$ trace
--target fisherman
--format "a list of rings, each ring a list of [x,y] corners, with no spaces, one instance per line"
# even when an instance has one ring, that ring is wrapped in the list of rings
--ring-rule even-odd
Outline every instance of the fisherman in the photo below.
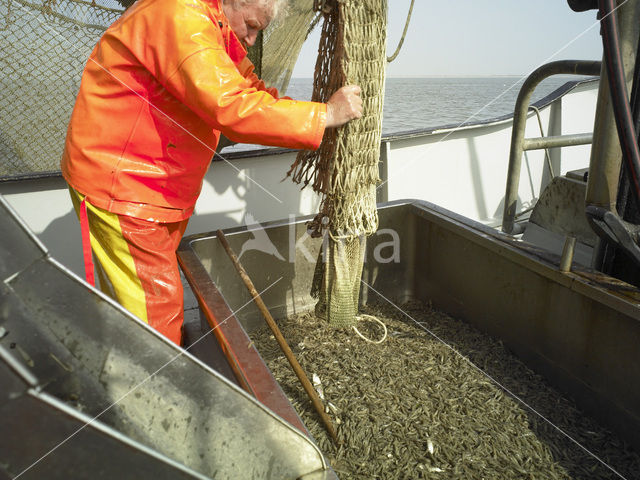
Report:
[[[280,98],[276,90],[268,87],[253,73],[254,67],[247,57],[247,48],[255,43],[258,33],[286,8],[286,0],[139,0],[103,33],[87,62],[68,129],[61,165],[83,232],[83,246],[88,281],[93,281],[92,250],[101,289],[145,322],[177,344],[181,343],[183,316],[183,291],[175,253],[199,194],[203,180],[221,133],[233,141],[301,149],[317,149],[326,129],[339,126],[363,115],[359,86],[346,86],[333,93],[327,104]]]

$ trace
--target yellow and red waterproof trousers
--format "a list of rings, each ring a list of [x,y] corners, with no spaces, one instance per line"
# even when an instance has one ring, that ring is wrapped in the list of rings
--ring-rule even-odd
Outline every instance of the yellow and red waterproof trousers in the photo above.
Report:
[[[87,281],[95,285],[91,252],[97,261],[95,267],[101,290],[119,303],[125,308],[175,343],[180,345],[183,320],[183,290],[176,255],[176,251],[186,228],[188,219],[170,223],[152,222],[107,211],[90,204],[79,191],[69,188],[74,207],[81,224]]]

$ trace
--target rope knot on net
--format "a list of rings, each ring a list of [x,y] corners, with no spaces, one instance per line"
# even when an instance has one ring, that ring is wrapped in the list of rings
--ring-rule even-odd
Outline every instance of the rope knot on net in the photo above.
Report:
[[[301,151],[288,173],[294,182],[310,186],[322,195],[319,212],[309,225],[312,236],[327,235],[326,246],[319,255],[311,293],[319,300],[316,309],[317,314],[326,318],[332,326],[347,327],[355,325],[358,306],[366,237],[377,231],[376,186],[380,181],[378,165],[380,150],[386,56],[386,26],[387,0],[318,0],[313,5],[321,10],[324,18],[314,78],[313,101],[327,102],[332,94],[342,86],[353,84],[361,86],[363,103],[363,117],[340,128],[328,130],[319,148],[315,151]]]

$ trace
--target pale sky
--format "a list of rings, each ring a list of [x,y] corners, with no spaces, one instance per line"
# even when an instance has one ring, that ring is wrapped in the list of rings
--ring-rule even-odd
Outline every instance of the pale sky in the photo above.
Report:
[[[602,45],[595,10],[578,13],[571,10],[565,0],[415,0],[411,22],[400,55],[388,67],[386,76],[526,75],[540,65],[555,60],[602,60]],[[389,13],[387,55],[392,54],[401,36],[411,0],[389,0]],[[292,77],[312,77],[317,53],[320,27],[316,29],[304,46]]]

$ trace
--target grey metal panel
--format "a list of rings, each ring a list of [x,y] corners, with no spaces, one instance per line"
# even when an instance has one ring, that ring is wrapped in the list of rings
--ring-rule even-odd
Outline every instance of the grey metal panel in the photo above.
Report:
[[[521,240],[554,253],[559,256],[562,255],[565,245],[569,236],[558,233],[540,226],[532,222],[528,222],[524,233]],[[593,247],[587,245],[581,242],[577,242],[574,246],[571,260],[572,264],[575,263],[585,267],[590,267],[592,263]]]
[[[4,347],[0,360],[4,398],[0,399],[2,432],[12,432],[1,436],[0,461],[14,475],[62,441],[62,446],[35,467],[31,478],[39,478],[53,466],[60,478],[100,478],[139,478],[153,475],[159,478],[205,477],[226,478],[295,478],[327,468],[323,456],[308,438],[237,387],[173,344],[109,299],[89,286],[48,256],[34,236],[15,216],[5,202],[0,201],[0,268],[4,281],[0,283],[0,347]],[[66,442],[68,435],[84,424],[84,428]],[[85,460],[77,460],[85,450],[90,450]],[[132,469],[116,467],[119,461]],[[26,384],[23,390],[16,377]]]
[[[584,209],[584,205],[586,193],[586,182],[561,176],[555,177],[542,193],[536,204],[529,220],[534,223],[549,230],[565,235],[575,236],[580,242],[593,247],[597,240],[597,236],[588,224]]]
[[[70,401],[89,415],[100,415],[99,421],[128,437],[196,471],[219,478],[296,478],[302,474],[324,468],[324,460],[314,444],[298,431],[274,415],[255,400],[109,301],[70,275],[52,260],[41,259],[5,284],[10,290],[6,295],[15,299],[5,299],[2,324],[9,333],[0,341],[5,345],[12,344],[15,358],[27,363],[46,391],[65,401]]]
[[[46,251],[42,245],[17,216],[0,194],[0,251],[4,252],[0,256],[0,278],[4,279],[18,272],[37,259],[45,255]]]
[[[582,265],[587,266],[591,265],[592,254],[598,238],[589,225],[584,210],[584,206],[586,191],[586,184],[584,180],[562,176],[554,178],[541,194],[539,199],[534,207],[521,239],[544,248],[557,254],[561,254],[566,236],[576,237],[578,243],[575,260]]]
[[[634,445],[640,447],[640,351],[640,291],[634,287],[607,276],[585,269],[564,273],[558,269],[559,258],[535,247],[508,238],[471,221],[460,221],[433,210],[419,208],[415,211],[427,221],[417,223],[415,242],[421,246],[416,252],[416,295],[452,315],[465,320],[502,341],[534,370],[545,376],[555,387],[569,395],[581,407],[603,422]]]
[[[412,297],[427,301],[447,313],[465,320],[502,341],[534,370],[542,374],[557,388],[575,400],[578,405],[591,413],[636,446],[640,446],[640,362],[640,291],[636,288],[592,271],[575,267],[572,272],[562,273],[558,267],[560,257],[426,202],[400,202],[379,206],[380,229],[397,232],[400,252],[398,263],[377,261],[375,250],[391,240],[387,237],[370,237],[363,280],[373,288],[362,292],[366,302],[391,301],[397,304]],[[225,293],[233,293],[237,274],[225,266],[214,237],[201,236],[197,239],[199,256],[210,271],[216,285],[222,285]],[[277,250],[282,252],[287,245],[274,240],[289,241],[281,232],[287,228],[283,223],[265,224],[265,235],[272,239]],[[301,271],[295,270],[291,277],[296,288],[310,285],[312,272],[306,266]],[[271,267],[271,263],[247,259],[243,266],[253,275],[264,276],[260,269]],[[236,248],[240,249],[250,236],[236,229]],[[281,291],[272,294],[276,298],[289,298]],[[276,284],[273,289],[287,288]],[[251,325],[251,317],[244,320]]]
[[[100,428],[100,422],[91,422],[92,418],[77,411],[48,395],[26,385],[15,372],[10,371],[8,364],[0,362],[0,382],[5,388],[0,396],[0,432],[0,471],[12,478],[19,476],[24,479],[67,479],[71,478],[122,479],[156,478],[161,479],[182,479],[207,478],[109,429]]]
[[[417,216],[413,213],[413,206],[405,201],[397,201],[379,205],[378,211],[379,219],[379,230],[367,239],[367,249],[362,278],[365,283],[361,292],[362,303],[381,300],[378,295],[366,286],[376,283],[378,292],[384,292],[385,297],[397,304],[415,298],[415,278],[418,273],[415,269],[415,250],[420,247],[414,241]]]
[[[230,245],[239,256],[242,263],[272,315],[275,319],[311,309],[317,300],[311,297],[310,289],[318,255],[322,246],[322,239],[310,238],[306,233],[306,223],[311,217],[297,218],[293,222],[283,221],[267,222],[263,224],[224,230]],[[367,238],[368,257],[365,262],[364,280],[379,266],[374,256],[380,256],[388,273],[388,280],[394,283],[399,295],[406,297],[412,289],[412,255],[413,243],[404,243],[403,238],[409,238],[415,216],[411,214],[410,205],[407,201],[389,202],[379,209],[380,225],[378,232]],[[213,232],[187,237],[184,242],[186,248],[193,250],[241,324],[249,332],[264,325],[264,321],[223,248],[216,239]],[[396,239],[401,242],[398,263],[392,257],[393,253],[390,245]],[[367,292],[364,288],[362,293],[366,299]]]
[[[313,239],[306,234],[305,219],[297,219],[293,223],[280,221],[225,230],[225,235],[232,249],[236,252],[269,310],[275,319],[300,311],[308,310],[316,302],[310,295],[310,281],[322,243],[321,239]],[[229,307],[248,332],[265,325],[262,317],[224,249],[219,244],[214,234],[210,233],[186,240],[201,261],[203,266],[223,295]]]

